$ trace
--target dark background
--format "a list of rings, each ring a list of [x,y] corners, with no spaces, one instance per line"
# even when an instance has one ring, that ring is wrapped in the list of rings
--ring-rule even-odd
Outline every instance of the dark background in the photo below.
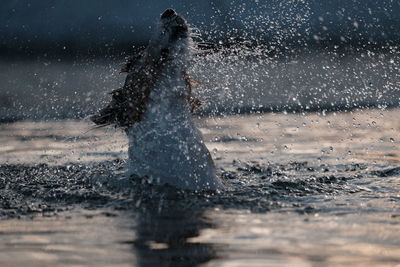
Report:
[[[207,1],[179,1],[163,0],[135,1],[119,0],[113,1],[91,0],[43,0],[39,1],[25,0],[3,0],[0,9],[0,51],[2,55],[17,54],[32,54],[55,50],[64,54],[72,54],[78,51],[93,53],[107,49],[123,50],[132,45],[145,44],[151,36],[158,16],[165,8],[172,7],[185,16],[190,23],[201,30],[203,38],[213,42],[221,41],[225,43],[234,40],[248,40],[277,45],[306,41],[311,44],[316,43],[330,44],[329,43],[360,45],[358,46],[397,44],[400,39],[400,2],[388,0],[369,0],[279,1],[275,0],[269,1],[254,0],[250,1],[225,0]],[[86,51],[89,47],[93,51]]]
[[[167,8],[172,7],[185,17],[199,35],[194,40],[204,43],[201,47],[210,49],[206,55],[195,60],[190,75],[208,83],[196,89],[205,103],[203,113],[219,114],[226,112],[272,111],[343,110],[362,107],[395,107],[399,105],[399,81],[400,1],[345,0],[305,1],[258,0],[248,1],[229,0],[205,1],[137,1],[61,0],[55,1],[3,0],[0,8],[0,121],[23,119],[40,119],[81,118],[93,112],[109,100],[107,92],[120,86],[125,78],[118,73],[125,56],[133,53],[148,42],[155,30],[160,13]]]

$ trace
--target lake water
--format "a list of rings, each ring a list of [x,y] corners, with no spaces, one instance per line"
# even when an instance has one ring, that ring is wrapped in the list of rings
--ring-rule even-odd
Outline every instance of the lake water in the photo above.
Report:
[[[124,179],[124,164],[127,157],[127,140],[123,132],[111,128],[95,129],[86,121],[63,120],[59,121],[23,121],[0,124],[0,265],[106,265],[139,266],[286,266],[290,265],[303,266],[349,265],[358,266],[395,266],[400,262],[400,109],[365,109],[349,112],[288,114],[274,113],[230,116],[198,119],[198,123],[217,166],[219,175],[227,182],[227,190],[216,193],[195,193],[181,192],[167,187],[159,188]]]
[[[291,56],[270,56],[270,50],[240,47],[213,53],[196,56],[188,69],[189,76],[200,82],[193,91],[204,103],[200,112],[213,115],[242,113],[251,111],[334,110],[352,109],[356,107],[400,107],[400,54],[397,48],[386,51],[372,51],[348,52],[337,49],[322,52],[310,51]],[[110,97],[108,93],[113,89],[121,87],[127,74],[119,73],[124,56],[109,56],[105,58],[71,59],[41,56],[36,59],[31,58],[24,60],[9,59],[0,62],[0,121],[8,121],[24,119],[36,120],[61,119],[79,119],[93,113],[108,102]]]

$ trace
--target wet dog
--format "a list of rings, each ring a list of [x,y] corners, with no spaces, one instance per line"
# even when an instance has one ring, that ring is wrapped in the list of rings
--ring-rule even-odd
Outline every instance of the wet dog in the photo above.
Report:
[[[193,190],[215,190],[224,188],[221,180],[216,176],[214,163],[208,150],[205,145],[201,134],[194,124],[191,113],[200,104],[199,100],[192,96],[192,87],[191,80],[186,72],[191,52],[192,42],[188,25],[186,21],[172,9],[167,9],[161,15],[156,35],[152,39],[146,49],[138,56],[129,58],[122,70],[128,73],[124,86],[111,92],[112,96],[111,102],[96,115],[92,116],[91,120],[99,126],[112,125],[124,128],[129,139],[129,155],[128,170],[130,174],[143,178],[154,184],[168,184],[179,188]]]

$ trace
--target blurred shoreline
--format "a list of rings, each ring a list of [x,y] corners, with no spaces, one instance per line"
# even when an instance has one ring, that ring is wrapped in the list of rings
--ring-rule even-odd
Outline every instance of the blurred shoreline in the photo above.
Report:
[[[321,112],[344,111],[367,108],[384,109],[398,107],[400,103],[400,54],[397,48],[388,48],[382,51],[365,50],[352,52],[338,48],[327,51],[309,51],[286,57],[275,55],[270,50],[247,47],[232,47],[227,50],[215,50],[195,57],[189,70],[190,75],[196,80],[205,82],[193,89],[204,104],[197,114],[201,116],[218,116],[230,114],[241,114],[275,112]],[[0,122],[7,122],[19,120],[52,120],[72,118],[79,119],[92,114],[109,100],[108,92],[122,85],[126,75],[119,72],[125,56],[109,56],[101,58],[81,58],[76,60],[68,58],[39,57],[35,59],[10,59],[0,63],[0,79],[4,81],[0,85]]]

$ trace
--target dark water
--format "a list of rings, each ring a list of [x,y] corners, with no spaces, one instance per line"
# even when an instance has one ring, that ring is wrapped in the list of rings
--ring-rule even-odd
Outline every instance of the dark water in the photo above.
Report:
[[[363,164],[314,165],[307,162],[289,162],[284,164],[239,163],[235,161],[231,164],[236,167],[236,171],[219,171],[227,185],[227,190],[215,193],[193,192],[178,191],[173,188],[157,187],[126,178],[120,171],[124,169],[124,163],[119,160],[90,165],[72,164],[65,166],[50,166],[42,164],[36,166],[16,165],[1,165],[1,182],[2,196],[1,211],[4,218],[20,217],[24,215],[54,215],[75,205],[89,209],[102,208],[107,207],[118,210],[130,209],[134,210],[142,205],[149,205],[160,210],[175,208],[195,207],[200,209],[205,208],[242,209],[254,212],[266,212],[277,209],[288,208],[301,214],[308,213],[316,213],[325,207],[318,208],[322,199],[328,200],[338,195],[352,195],[363,194],[362,198],[381,198],[380,193],[384,194],[388,201],[399,201],[396,184],[400,171],[400,166],[370,166]],[[395,188],[384,187],[393,183]]]
[[[252,111],[275,111],[350,110],[358,107],[398,107],[400,103],[400,76],[399,72],[400,58],[398,49],[394,47],[383,51],[356,51],[348,52],[337,49],[326,51],[309,51],[296,56],[272,56],[269,50],[262,48],[253,48],[240,47],[209,54],[199,51],[200,55],[194,58],[188,71],[189,75],[201,83],[193,90],[203,102],[201,113],[216,115],[223,113],[235,114]],[[127,74],[119,72],[125,56],[110,56],[106,58],[95,58],[74,60],[63,58],[48,58],[44,56],[34,60],[6,60],[0,63],[0,106],[0,121],[12,121],[18,119],[41,120],[68,119],[79,119],[93,113],[109,101],[109,92],[113,89],[121,87]]]
[[[98,129],[87,132],[89,126],[82,122],[67,121],[55,122],[22,122],[0,125],[0,136],[2,143],[0,173],[0,264],[7,265],[34,263],[38,265],[77,264],[160,266],[227,265],[240,266],[245,265],[256,266],[293,264],[298,265],[394,265],[400,262],[400,197],[399,110],[362,110],[346,113],[289,115],[281,114],[263,114],[248,116],[233,116],[199,121],[208,146],[213,155],[220,175],[227,184],[227,190],[220,192],[186,192],[167,187],[157,187],[124,177],[124,165],[126,158],[126,140],[122,133],[108,129]]]

